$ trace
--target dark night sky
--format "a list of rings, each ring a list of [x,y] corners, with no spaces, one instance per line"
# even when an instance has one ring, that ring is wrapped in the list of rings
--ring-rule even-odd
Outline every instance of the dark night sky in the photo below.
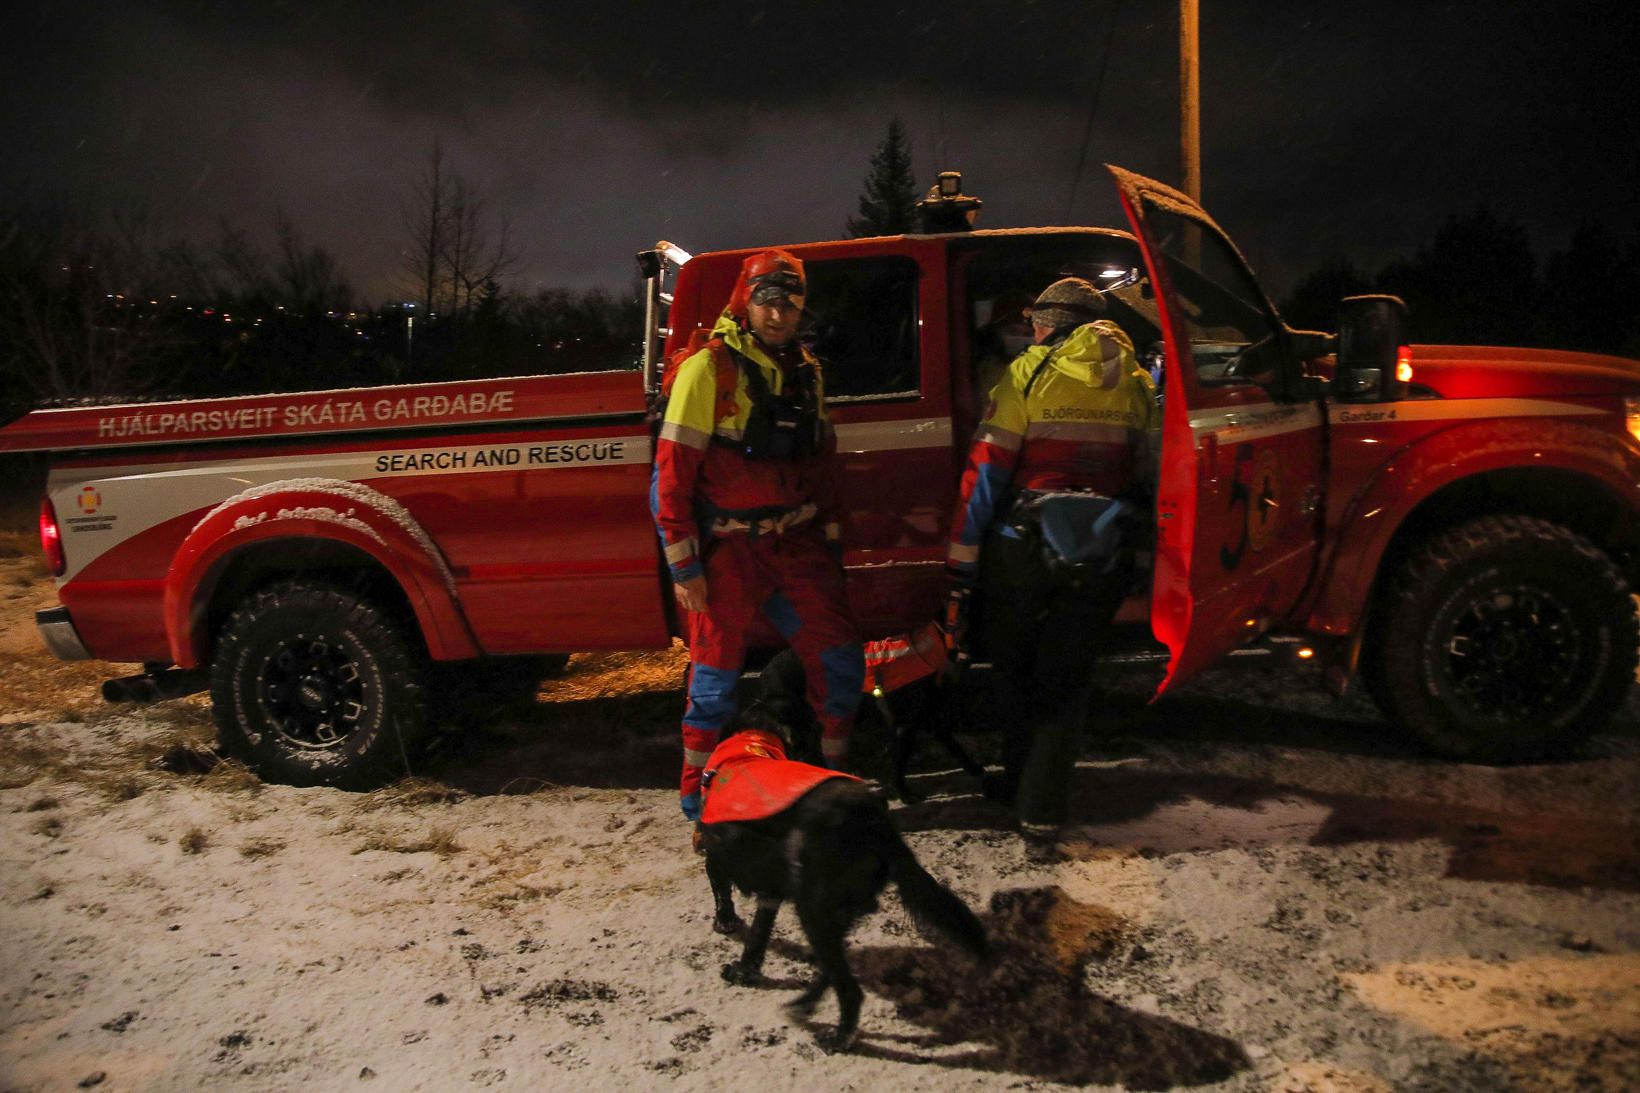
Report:
[[[891,3],[512,2],[314,4],[155,0],[100,4],[38,1],[11,16],[0,52],[0,199],[42,196],[144,210],[168,233],[208,237],[220,219],[260,230],[282,208],[312,240],[337,252],[353,282],[374,298],[395,292],[402,196],[436,136],[453,164],[509,216],[525,259],[513,286],[626,284],[634,251],[664,237],[694,250],[836,237],[852,211],[869,156],[895,113],[909,126],[919,185],[952,166],[987,203],[981,226],[1121,222],[1101,161],[1177,180],[1175,0]],[[1202,0],[1204,201],[1278,292],[1329,255],[1349,255],[1367,270],[1424,242],[1445,216],[1483,203],[1530,228],[1540,255],[1562,244],[1579,219],[1602,218],[1627,236],[1640,230],[1636,7],[1632,2],[1489,3]],[[1071,207],[1072,178],[1095,88],[1102,87],[1084,174]],[[1114,14],[1116,31],[1101,85],[1100,64]]]

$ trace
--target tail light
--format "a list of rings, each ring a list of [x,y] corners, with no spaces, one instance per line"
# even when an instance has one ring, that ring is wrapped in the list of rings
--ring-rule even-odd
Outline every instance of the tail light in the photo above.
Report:
[[[1396,380],[1402,384],[1410,383],[1413,373],[1411,346],[1403,346],[1398,347],[1396,359]]]
[[[61,577],[66,570],[66,561],[63,549],[60,530],[54,508],[49,497],[44,497],[41,504],[40,517],[40,535],[43,552],[52,577]]]

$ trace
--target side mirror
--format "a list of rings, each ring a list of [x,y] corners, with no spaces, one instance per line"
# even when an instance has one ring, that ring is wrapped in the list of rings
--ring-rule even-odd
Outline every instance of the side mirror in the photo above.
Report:
[[[1340,305],[1337,355],[1332,388],[1336,397],[1349,401],[1395,401],[1406,397],[1407,381],[1396,373],[1401,348],[1405,343],[1406,305],[1400,298],[1388,295],[1361,295],[1344,298]]]

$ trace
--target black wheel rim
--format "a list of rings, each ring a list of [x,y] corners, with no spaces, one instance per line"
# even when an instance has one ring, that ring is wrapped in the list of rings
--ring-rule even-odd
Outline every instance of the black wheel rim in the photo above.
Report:
[[[1445,655],[1436,657],[1437,670],[1446,678],[1441,681],[1460,704],[1476,716],[1499,722],[1516,721],[1524,715],[1545,715],[1562,709],[1578,685],[1585,640],[1574,610],[1559,594],[1538,586],[1518,583],[1487,588],[1460,601],[1431,635]]]
[[[308,749],[330,750],[340,747],[357,730],[366,712],[366,693],[363,677],[353,653],[346,645],[323,636],[301,636],[282,645],[264,664],[261,680],[262,699],[272,727],[291,744]]]

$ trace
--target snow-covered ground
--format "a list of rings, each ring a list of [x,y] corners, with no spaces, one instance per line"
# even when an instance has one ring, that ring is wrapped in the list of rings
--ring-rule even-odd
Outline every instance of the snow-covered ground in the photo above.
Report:
[[[851,958],[867,994],[857,1049],[827,1057],[814,1040],[834,1016],[828,999],[810,1025],[788,1023],[780,1006],[810,974],[793,915],[782,914],[761,989],[727,986],[717,972],[738,944],[711,932],[708,888],[675,803],[677,656],[578,658],[534,707],[444,749],[414,781],[372,795],[260,785],[230,764],[191,773],[211,734],[199,699],[110,713],[90,703],[88,675],[62,674],[14,625],[0,643],[0,913],[0,1089],[686,1088],[888,1089],[1092,1087],[1355,1090],[1640,1089],[1640,705],[1576,763],[1497,769],[1432,762],[1390,741],[1364,708],[1296,692],[1292,677],[1215,677],[1148,711],[1127,700],[1112,710],[1081,763],[1070,861],[1028,865],[1002,812],[949,770],[917,779],[930,800],[896,813],[921,861],[982,913],[1000,954],[987,968],[924,941],[892,896],[852,936]],[[0,605],[18,624],[41,592],[27,587]]]

